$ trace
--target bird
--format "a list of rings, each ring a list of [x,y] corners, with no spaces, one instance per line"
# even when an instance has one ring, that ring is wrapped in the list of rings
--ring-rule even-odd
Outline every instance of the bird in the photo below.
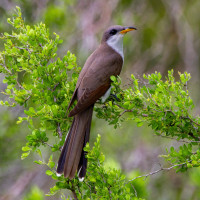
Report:
[[[71,179],[75,178],[76,172],[80,181],[82,181],[86,175],[87,163],[87,157],[86,159],[87,152],[84,151],[84,148],[89,141],[90,135],[90,130],[92,118],[93,110],[95,102],[101,98],[103,102],[109,97],[111,88],[111,76],[118,76],[121,72],[124,60],[123,47],[123,39],[125,34],[130,31],[137,30],[134,26],[127,26],[115,25],[106,29],[106,30],[103,34],[101,42],[97,49],[89,56],[84,65],[80,73],[75,89],[68,107],[68,111],[73,104],[77,99],[75,107],[69,112],[68,117],[73,117],[73,121],[66,138],[58,161],[57,170],[58,177],[64,173],[64,177]]]

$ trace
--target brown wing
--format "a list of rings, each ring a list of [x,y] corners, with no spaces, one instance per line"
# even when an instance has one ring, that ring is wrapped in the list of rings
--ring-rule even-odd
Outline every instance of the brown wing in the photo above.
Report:
[[[99,52],[97,52],[98,50],[98,49],[92,53],[88,58],[86,61],[86,62],[79,75],[78,81],[77,82],[76,87],[73,94],[69,104],[68,107],[67,111],[69,109],[73,103],[77,98],[77,91],[80,84],[87,71],[89,68],[89,66],[91,66],[94,60],[93,57],[94,56]]]
[[[104,95],[107,90],[109,89],[111,81],[109,76],[115,75],[115,76],[120,74],[123,62],[123,61],[120,55],[113,50],[113,49],[106,45],[101,45],[89,58],[90,60],[89,65],[85,64],[84,68],[83,68],[85,72],[84,74],[80,74],[79,78],[82,81],[78,81],[80,85],[77,85],[77,99],[78,101],[75,107],[69,114],[69,116],[73,116],[89,107],[91,105],[95,103],[100,97]]]

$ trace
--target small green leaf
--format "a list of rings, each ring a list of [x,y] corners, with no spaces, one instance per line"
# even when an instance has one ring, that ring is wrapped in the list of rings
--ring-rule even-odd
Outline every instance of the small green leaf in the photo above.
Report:
[[[22,147],[22,151],[28,151],[33,150],[29,147],[27,146],[23,146],[25,147]]]
[[[43,164],[43,162],[39,160],[38,161],[34,161],[34,163],[41,165]]]
[[[30,155],[30,150],[29,152],[23,153],[21,156],[22,161],[23,160],[27,157],[28,157],[29,153]]]
[[[59,44],[63,43],[63,40],[59,40],[58,42]]]
[[[42,159],[42,154],[40,149],[38,149],[37,148],[36,152]]]
[[[51,169],[55,166],[55,162],[51,161],[48,163],[48,165]]]
[[[47,170],[46,173],[48,176],[52,176],[53,174],[53,172],[49,170]]]
[[[111,76],[110,78],[113,82],[117,82],[115,81],[117,80],[115,76]]]

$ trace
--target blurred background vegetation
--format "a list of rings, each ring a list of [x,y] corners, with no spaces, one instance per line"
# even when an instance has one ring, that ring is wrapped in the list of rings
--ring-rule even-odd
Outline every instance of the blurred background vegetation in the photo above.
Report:
[[[192,74],[192,78],[188,87],[196,106],[194,111],[198,116],[200,109],[199,105],[200,97],[199,89],[200,65],[200,59],[199,55],[200,49],[200,11],[200,0],[153,0],[149,1],[145,0],[94,0],[0,0],[0,33],[11,31],[11,27],[7,24],[7,18],[11,16],[16,5],[21,8],[25,22],[31,25],[43,21],[49,28],[51,33],[56,32],[64,41],[58,50],[60,58],[69,50],[77,56],[78,65],[82,66],[89,55],[99,44],[103,31],[109,26],[115,24],[136,26],[139,30],[127,35],[124,39],[124,46],[125,60],[123,70],[121,76],[124,87],[129,83],[130,74],[133,73],[141,77],[143,73],[152,73],[158,70],[164,77],[168,70],[173,68],[175,76],[178,75],[178,71],[182,72],[186,71]],[[16,125],[17,117],[23,115],[23,110],[19,107],[8,109],[0,106],[0,200],[22,199],[26,200],[39,199],[47,199],[44,195],[53,184],[52,180],[45,174],[45,170],[33,163],[35,154],[22,161],[20,160],[21,152],[21,148],[26,142],[26,136],[29,130],[26,124]],[[120,168],[129,178],[159,169],[160,165],[168,166],[158,155],[165,153],[165,149],[171,146],[179,147],[179,142],[154,135],[149,127],[138,127],[133,123],[124,123],[120,129],[116,130],[112,126],[108,126],[105,121],[97,119],[94,114],[92,126],[91,143],[93,142],[97,134],[102,134],[102,148],[106,158],[106,166]],[[171,200],[171,199],[184,200],[192,199],[193,200],[200,199],[200,169],[194,169],[182,174],[180,173],[176,174],[174,170],[157,174],[145,180],[140,179],[141,189],[146,185],[146,190],[139,191],[148,199]],[[5,84],[2,83],[3,75],[0,74],[0,91],[4,90]],[[3,44],[0,42],[0,50],[3,50]],[[0,95],[1,99],[5,97]],[[54,197],[48,199],[56,199]]]

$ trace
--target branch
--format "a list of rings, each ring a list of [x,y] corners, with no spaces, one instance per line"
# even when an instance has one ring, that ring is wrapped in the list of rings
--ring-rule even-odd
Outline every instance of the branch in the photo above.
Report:
[[[178,118],[183,119],[188,119],[191,123],[194,129],[198,129],[194,126],[194,124],[198,126],[200,126],[200,124],[199,124],[190,118],[190,117],[181,116]],[[124,108],[120,105],[118,104],[113,104],[115,105],[122,109],[124,111],[120,113],[122,114],[119,114],[119,118],[120,117],[127,112],[133,112],[133,110],[129,110]],[[192,132],[188,133],[188,135],[192,137],[194,139],[198,141],[200,141],[200,138],[195,136]],[[164,112],[166,114],[168,112],[172,113],[175,117],[177,115],[171,110],[160,111],[154,110],[157,112]],[[137,115],[139,115],[143,117],[148,117],[148,114],[142,114],[138,112]],[[181,130],[181,127],[180,126],[176,126],[179,127]],[[192,143],[190,142],[185,142],[188,143]],[[184,142],[186,141],[181,141]],[[196,141],[191,141],[194,142]]]
[[[120,117],[127,112],[132,112],[132,110],[125,110],[118,116]]]
[[[75,190],[71,190],[73,197],[73,199],[78,200]]]
[[[5,54],[4,56],[4,64],[1,64],[1,66],[3,66],[6,71],[11,75],[12,75],[12,72],[6,67],[5,58]]]
[[[46,142],[42,142],[42,144],[46,145],[52,148],[53,148],[53,145],[51,145]]]
[[[57,130],[56,130],[60,138],[61,140],[62,138],[62,133],[60,127],[60,123],[57,123]]]
[[[31,95],[29,96],[25,99],[25,104],[31,97]]]
[[[17,85],[18,85],[20,89],[24,89],[24,87],[19,83],[17,79],[16,78]]]
[[[187,117],[181,116],[181,118],[185,119],[189,119],[190,121],[191,122],[197,125],[198,126],[200,126],[200,124],[194,121],[189,117]]]
[[[25,50],[29,52],[30,55],[32,52],[28,47],[28,46],[27,44],[27,48],[24,48],[16,46],[14,47],[21,50]]]
[[[11,35],[7,35],[7,37],[4,35],[3,34],[2,32],[2,37],[6,38],[6,40],[8,36],[9,37],[13,38],[17,38],[17,36]]]
[[[189,117],[187,116],[188,117],[183,116],[180,116],[180,119],[187,119],[191,122],[197,125],[198,126],[200,126],[200,124],[196,122]],[[164,112],[169,112],[173,114],[175,116],[177,115],[171,110],[167,110]]]
[[[124,108],[118,104],[113,104],[117,106],[123,110],[125,110],[118,116],[121,117],[124,113],[129,112],[133,112],[133,110],[129,110]],[[148,117],[148,115],[147,114],[143,114],[140,116],[144,117]],[[140,114],[142,113],[138,113],[138,115]]]
[[[11,75],[12,75],[12,73],[6,66],[5,59],[5,55],[4,57],[4,64],[1,64],[1,66],[3,66],[6,71]],[[24,89],[22,85],[19,83],[17,79],[16,78],[17,85],[18,85],[20,89]]]
[[[190,133],[187,134],[192,137],[194,139],[198,140],[199,142],[200,138],[195,136],[194,135],[191,131]]]
[[[131,182],[130,184],[132,187],[135,193],[135,196],[138,197],[137,194],[137,192],[135,188]]]
[[[161,167],[161,168],[157,170],[144,175],[138,176],[133,179],[129,180],[126,184],[135,180],[136,179],[140,178],[145,177],[145,179],[149,176],[159,173],[161,171],[168,171],[176,167],[179,167],[184,165],[188,163],[185,162],[183,163],[174,165],[168,168],[165,168]],[[190,162],[192,161],[187,161]]]
[[[52,91],[56,91],[55,90],[60,83],[60,82],[56,84],[52,90]]]
[[[83,182],[88,186],[88,187],[90,191],[90,199],[91,197],[92,189],[90,185],[85,181],[85,178]],[[95,191],[94,192],[95,194]]]

